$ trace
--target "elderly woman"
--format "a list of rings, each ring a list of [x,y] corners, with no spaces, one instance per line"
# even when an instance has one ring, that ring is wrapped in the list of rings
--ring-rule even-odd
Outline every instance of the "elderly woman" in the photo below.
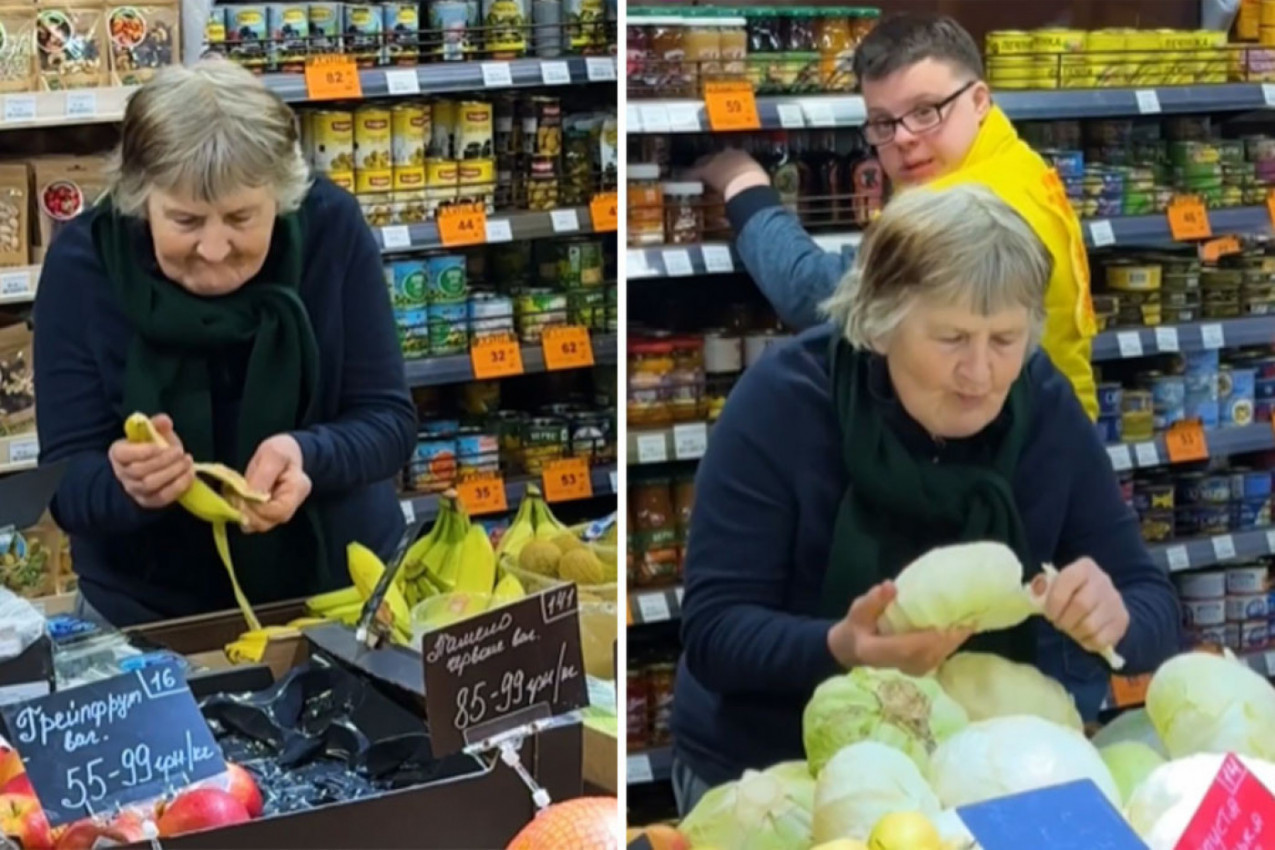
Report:
[[[675,788],[684,811],[709,787],[737,778],[741,771],[803,756],[801,711],[820,681],[859,664],[923,675],[963,645],[1034,664],[1070,689],[1084,718],[1093,719],[1108,688],[1110,670],[1094,650],[1115,645],[1132,673],[1152,670],[1180,647],[1179,609],[1173,587],[1143,546],[1135,516],[1123,502],[1106,453],[1068,382],[1037,349],[1050,256],[1025,221],[986,188],[969,185],[943,190],[915,189],[894,200],[868,233],[854,267],[825,306],[832,323],[809,331],[750,367],[732,393],[699,470],[686,565],[682,658],[674,698]],[[915,558],[940,544],[989,539],[1007,543],[1030,570],[1048,561],[1061,569],[1040,617],[1005,632],[880,634],[875,625],[896,592],[890,580]]]
[[[404,528],[392,481],[413,450],[415,421],[377,246],[352,195],[308,173],[292,110],[245,71],[226,61],[213,60],[191,68],[168,68],[129,99],[107,198],[65,227],[47,253],[35,307],[35,376],[41,461],[70,461],[51,508],[56,521],[71,536],[73,560],[87,612],[121,626],[233,607],[235,597],[207,526],[174,504],[193,481],[192,461],[217,461],[244,472],[252,488],[269,494],[269,501],[247,509],[245,528],[232,530],[230,545],[240,582],[253,604],[300,596],[346,584],[345,546],[357,540],[384,554],[392,552]],[[153,416],[169,448],[131,444],[123,439],[123,421],[136,410]]]

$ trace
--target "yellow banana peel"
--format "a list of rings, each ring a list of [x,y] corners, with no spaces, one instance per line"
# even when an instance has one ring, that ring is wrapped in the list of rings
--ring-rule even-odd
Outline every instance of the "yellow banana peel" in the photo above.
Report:
[[[347,567],[356,588],[364,601],[371,597],[385,569],[378,556],[368,548],[356,542],[351,542],[347,547]],[[410,610],[402,593],[395,584],[391,584],[384,597],[383,604],[388,606],[392,618],[396,636],[405,633],[410,635]]]

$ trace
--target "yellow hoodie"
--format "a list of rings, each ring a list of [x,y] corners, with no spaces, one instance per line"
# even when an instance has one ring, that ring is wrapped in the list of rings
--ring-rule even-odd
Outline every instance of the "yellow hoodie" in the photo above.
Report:
[[[1097,331],[1090,294],[1090,278],[1087,254],[1079,222],[1066,197],[1065,189],[1057,172],[1023,141],[1000,108],[993,105],[962,165],[954,172],[927,184],[937,188],[974,181],[988,187],[1028,222],[1053,256],[1054,266],[1045,299],[1046,317],[1042,345],[1057,368],[1069,379],[1091,419],[1096,418],[1098,412],[1095,381],[1090,360],[1091,340]]]

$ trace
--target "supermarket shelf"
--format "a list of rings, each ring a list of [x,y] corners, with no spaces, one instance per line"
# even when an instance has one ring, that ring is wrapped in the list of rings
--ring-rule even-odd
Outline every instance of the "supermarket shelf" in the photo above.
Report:
[[[118,122],[122,120],[126,101],[137,87],[107,87],[102,88],[65,91],[9,94],[3,96],[0,106],[0,130],[12,130],[36,127],[61,126]]]
[[[579,84],[593,82],[613,82],[617,79],[615,57],[602,57],[571,57],[551,60],[535,58],[504,61],[440,62],[420,65],[413,68],[378,68],[359,71],[363,98],[458,92],[480,92],[486,90]],[[262,79],[267,87],[287,102],[305,102],[309,100],[303,74],[265,74]]]
[[[1115,246],[1148,247],[1182,245],[1173,241],[1165,213],[1149,215],[1100,219],[1086,219],[1082,223],[1086,245],[1092,248]],[[1266,205],[1249,207],[1240,207],[1210,210],[1208,214],[1213,235],[1267,233],[1271,228],[1271,216]]]
[[[1275,315],[1175,325],[1168,325],[1155,328],[1132,328],[1108,331],[1098,334],[1093,341],[1091,358],[1094,362],[1130,358],[1181,351],[1198,351],[1211,348],[1235,347],[1270,344],[1275,342]]]
[[[1260,422],[1244,426],[1209,429],[1205,431],[1206,440],[1210,457],[1227,457],[1253,452],[1275,449],[1275,431],[1268,422]],[[1159,435],[1154,440],[1134,443],[1107,444],[1107,451],[1115,471],[1120,472],[1136,468],[1150,468],[1171,464],[1163,435]]]
[[[630,625],[647,625],[675,621],[680,619],[684,589],[680,586],[629,593]]]
[[[400,504],[408,523],[414,522],[431,523],[438,514],[440,494],[404,494]],[[591,472],[592,489],[595,497],[617,494],[617,469],[615,465],[594,467]],[[505,480],[506,499],[510,512],[514,512],[525,495],[529,484],[540,486],[540,476],[522,476]]]
[[[1181,86],[1144,89],[1109,89],[1018,91],[997,91],[995,100],[1013,120],[1120,117],[1133,115],[1257,110],[1275,106],[1275,84],[1232,84]],[[793,129],[861,126],[867,115],[861,95],[782,96],[764,96],[756,98],[762,129]],[[710,131],[706,110],[701,100],[631,100],[627,107],[628,134],[702,133]]]
[[[409,386],[416,387],[452,384],[475,380],[470,356],[468,352],[461,354],[406,360],[406,373]],[[595,365],[609,365],[617,362],[618,337],[615,333],[591,335]],[[546,372],[542,345],[522,345],[522,359],[525,373]]]
[[[631,280],[638,279],[695,276],[743,271],[743,267],[728,242],[678,246],[666,246],[628,250],[626,255],[625,278]]]
[[[494,214],[487,219],[487,232],[484,244],[534,239],[594,232],[591,214],[588,207],[568,207],[562,209],[544,212],[504,212]],[[435,221],[416,224],[371,228],[382,252],[388,254],[440,248],[444,247]]]
[[[631,427],[627,430],[627,459],[630,466],[702,459],[707,448],[709,425],[704,422],[690,422],[663,429],[639,429]]]
[[[1275,554],[1275,528],[1260,528],[1221,535],[1184,540],[1152,545],[1149,549],[1156,563],[1170,572],[1175,572],[1212,566],[1240,559],[1250,559]]]
[[[627,755],[626,774],[627,785],[636,785],[667,781],[671,779],[672,755],[672,747],[663,747]]]

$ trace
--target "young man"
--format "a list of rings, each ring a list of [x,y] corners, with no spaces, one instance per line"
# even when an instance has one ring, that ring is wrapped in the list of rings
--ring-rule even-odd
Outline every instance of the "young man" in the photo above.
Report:
[[[1096,390],[1090,359],[1090,341],[1096,330],[1089,292],[1089,269],[1080,226],[1056,172],[1020,139],[1004,113],[992,103],[990,88],[982,79],[982,59],[970,35],[949,17],[935,15],[903,15],[886,18],[858,47],[853,63],[868,113],[863,132],[898,191],[910,185],[979,182],[989,187],[1027,221],[1052,254],[1054,267],[1046,298],[1047,316],[1042,344],[1059,370],[1069,378],[1091,419],[1097,416]],[[710,158],[698,168],[702,180],[725,196],[738,252],[750,274],[785,322],[800,329],[821,321],[818,305],[831,293],[848,266],[848,259],[820,250],[791,211],[782,206],[765,170],[745,153],[730,150]]]

